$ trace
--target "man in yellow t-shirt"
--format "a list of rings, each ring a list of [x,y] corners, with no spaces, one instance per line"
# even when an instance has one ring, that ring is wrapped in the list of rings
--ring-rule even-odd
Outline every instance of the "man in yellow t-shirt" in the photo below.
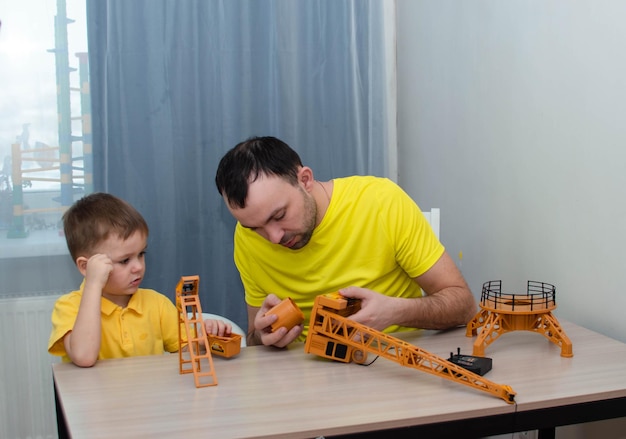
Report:
[[[237,145],[222,158],[216,174],[216,185],[232,215],[237,219],[234,258],[244,286],[248,313],[248,345],[261,344],[282,347],[297,339],[304,340],[313,303],[317,295],[338,291],[345,297],[361,299],[361,309],[349,318],[375,329],[391,332],[408,328],[443,329],[466,324],[476,313],[476,302],[462,275],[435,235],[417,205],[399,186],[387,179],[368,176],[354,176],[323,182],[315,180],[311,168],[304,166],[296,152],[285,143],[273,137],[253,137]],[[304,323],[288,331],[284,327],[272,332],[271,325],[277,317],[265,313],[286,297],[290,297],[305,313]]]

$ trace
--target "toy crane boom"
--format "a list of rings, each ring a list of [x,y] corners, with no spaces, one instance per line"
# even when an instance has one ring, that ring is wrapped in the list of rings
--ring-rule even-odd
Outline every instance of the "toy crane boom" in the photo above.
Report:
[[[421,370],[492,394],[511,404],[514,402],[515,393],[510,386],[497,384],[485,379],[481,376],[425,351],[414,345],[346,318],[360,308],[360,301],[345,298],[337,293],[317,296],[313,307],[308,334],[305,345],[305,352],[344,362],[364,363],[368,353],[376,354],[405,366]]]

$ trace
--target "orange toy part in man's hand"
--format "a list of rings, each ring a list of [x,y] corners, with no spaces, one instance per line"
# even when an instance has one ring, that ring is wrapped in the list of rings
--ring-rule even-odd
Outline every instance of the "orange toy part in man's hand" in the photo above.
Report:
[[[276,314],[278,317],[276,321],[271,325],[272,333],[282,327],[286,327],[288,331],[297,325],[301,324],[304,320],[304,315],[300,309],[291,298],[287,297],[267,312],[266,315]]]

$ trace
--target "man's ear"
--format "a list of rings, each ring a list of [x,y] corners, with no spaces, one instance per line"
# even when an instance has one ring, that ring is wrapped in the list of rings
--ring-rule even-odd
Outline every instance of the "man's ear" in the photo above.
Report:
[[[81,256],[76,259],[76,265],[78,269],[83,276],[86,276],[86,274],[88,258],[84,257],[85,256]]]
[[[304,166],[299,169],[298,174],[298,180],[304,187],[307,192],[311,192],[314,185],[315,181],[312,169],[310,167]]]

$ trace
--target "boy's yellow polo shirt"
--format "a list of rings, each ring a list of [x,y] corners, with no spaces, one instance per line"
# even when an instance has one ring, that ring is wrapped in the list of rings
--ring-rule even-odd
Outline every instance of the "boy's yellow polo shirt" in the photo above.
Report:
[[[166,352],[176,352],[179,348],[179,339],[178,326],[179,318],[177,309],[169,298],[151,289],[138,289],[136,293],[132,296],[127,307],[123,308],[105,298],[101,298],[101,318],[102,325],[101,344],[98,359],[103,359],[162,354]],[[56,301],[52,314],[52,330],[48,346],[48,352],[53,355],[62,356],[65,363],[71,361],[64,350],[63,337],[72,330],[77,315],[84,286],[84,281],[79,290],[62,296]]]

